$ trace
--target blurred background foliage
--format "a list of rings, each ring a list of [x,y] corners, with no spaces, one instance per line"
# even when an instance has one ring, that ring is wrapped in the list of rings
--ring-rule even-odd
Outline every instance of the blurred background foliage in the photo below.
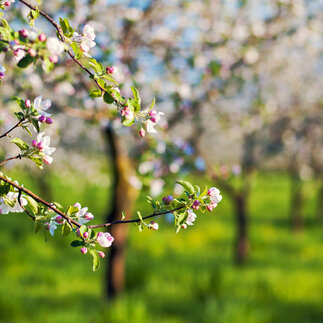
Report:
[[[66,205],[78,202],[89,207],[99,224],[106,218],[120,218],[121,210],[126,208],[128,217],[136,209],[149,213],[144,201],[147,194],[159,196],[162,190],[171,194],[175,179],[182,176],[200,185],[218,186],[224,198],[213,213],[199,216],[194,227],[176,234],[166,219],[160,220],[160,231],[139,233],[134,226],[112,234],[116,236],[115,247],[123,259],[117,266],[125,268],[125,275],[110,268],[116,259],[109,259],[105,269],[93,274],[85,257],[69,247],[69,241],[56,237],[44,243],[42,237],[33,234],[33,226],[23,214],[0,217],[2,229],[0,248],[1,268],[0,319],[4,322],[75,322],[79,321],[148,322],[319,322],[323,321],[322,226],[323,215],[322,76],[322,47],[323,1],[298,0],[246,1],[149,0],[145,1],[45,1],[42,8],[58,20],[58,16],[69,17],[72,26],[92,25],[97,33],[97,47],[92,55],[106,64],[118,66],[117,80],[122,84],[122,94],[128,97],[130,86],[135,85],[140,91],[144,102],[148,104],[156,96],[158,110],[165,112],[166,117],[160,137],[142,140],[119,126],[120,116],[100,99],[88,99],[88,93],[94,86],[69,60],[61,60],[52,73],[45,75],[40,64],[22,71],[12,67],[12,55],[0,56],[8,71],[0,89],[3,103],[0,110],[1,130],[14,122],[10,114],[16,108],[9,99],[14,93],[28,99],[40,95],[52,99],[55,123],[49,130],[57,148],[54,164],[42,172],[22,163],[8,165],[10,175],[42,196]],[[16,29],[25,26],[23,19],[29,11],[17,4],[6,12]],[[0,156],[13,155],[10,145],[1,144]],[[44,20],[39,19],[36,27],[54,34]]]

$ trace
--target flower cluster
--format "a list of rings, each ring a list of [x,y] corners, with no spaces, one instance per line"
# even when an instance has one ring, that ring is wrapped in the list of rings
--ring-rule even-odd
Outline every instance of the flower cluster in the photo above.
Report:
[[[10,191],[4,196],[0,197],[0,214],[17,213],[24,212],[23,208],[21,207],[22,204],[23,206],[27,205],[27,200],[22,196],[21,195],[20,202],[21,200],[21,205],[20,204],[18,200],[19,192],[14,191]]]
[[[39,133],[37,137],[37,140],[33,140],[32,142],[32,146],[36,149],[38,154],[43,160],[46,164],[51,164],[53,160],[54,159],[50,156],[56,149],[57,148],[49,147],[50,143],[50,137],[48,136],[44,136],[44,133]]]
[[[73,206],[77,208],[78,210],[74,215],[75,219],[78,223],[82,224],[82,225],[93,219],[94,219],[94,215],[92,213],[88,212],[88,209],[89,208],[85,207],[82,208],[80,203],[76,202]]]
[[[160,120],[162,115],[164,115],[164,113],[162,112],[158,112],[155,110],[150,110],[146,115],[146,119],[144,122],[144,127],[140,127],[139,134],[141,137],[145,137],[147,131],[149,133],[157,133],[156,129],[154,129],[154,127]]]
[[[75,42],[80,44],[80,48],[83,52],[85,56],[90,57],[91,57],[89,54],[90,49],[94,47],[96,44],[94,41],[94,40],[96,36],[94,30],[91,26],[87,24],[83,28],[83,34],[81,34],[81,35],[76,32],[75,31],[72,40]]]

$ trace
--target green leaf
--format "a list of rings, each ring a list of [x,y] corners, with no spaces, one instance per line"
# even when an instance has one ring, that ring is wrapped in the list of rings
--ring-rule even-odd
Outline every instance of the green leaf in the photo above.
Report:
[[[18,138],[15,138],[11,140],[11,143],[13,143],[17,145],[23,152],[23,150],[27,150],[29,149],[29,145],[22,140]]]
[[[134,99],[131,98],[127,100],[127,105],[130,107],[132,107],[134,112],[139,112],[141,107],[140,106]]]
[[[40,129],[38,120],[37,120],[33,118],[30,119],[33,125],[38,133],[40,132]]]
[[[95,271],[99,268],[100,264],[100,258],[99,254],[97,250],[90,250],[90,252],[93,258],[93,271]]]
[[[155,105],[155,101],[156,102],[155,98],[154,98],[148,110],[148,111],[152,110]]]
[[[102,94],[101,90],[95,89],[96,90],[92,90],[89,95],[93,98],[100,97],[102,96]]]
[[[4,182],[4,183],[0,185],[0,196],[7,195],[9,193],[10,189],[10,184]]]
[[[67,222],[65,222],[62,227],[62,233],[63,237],[65,237],[72,232],[72,228],[70,226]]]
[[[102,75],[99,77],[104,78],[118,86],[120,84],[118,82],[114,80],[111,76],[107,75],[103,74],[105,75]]]
[[[206,186],[204,190],[201,194],[200,197],[202,197],[206,196],[208,191],[208,187]]]
[[[192,184],[187,181],[182,180],[179,180],[175,182],[177,183],[184,187],[184,188],[190,195],[194,195],[195,194],[195,190]]]
[[[59,22],[60,26],[62,29],[64,36],[65,34],[68,30],[68,27],[64,18],[63,20],[60,16],[59,18]]]
[[[35,215],[38,214],[38,203],[31,197],[27,195],[23,197],[26,199],[31,210]]]
[[[122,211],[122,215],[121,220],[123,221],[124,220],[126,216],[124,211]]]
[[[138,210],[137,213],[137,215],[141,222],[142,221],[143,221],[141,214]]]
[[[137,102],[140,107],[141,101],[141,100],[139,92],[135,87],[131,87],[131,89],[133,93],[135,101]]]
[[[25,68],[31,64],[34,60],[35,59],[28,54],[20,60],[17,65],[17,66],[21,68]]]
[[[42,227],[42,225],[40,221],[35,221],[35,225],[34,230],[35,228],[35,233],[38,233],[39,231]]]
[[[75,240],[71,242],[71,246],[74,247],[84,246],[84,242],[81,240]]]
[[[76,214],[79,210],[77,207],[73,206],[69,206],[69,208],[67,210],[67,215],[72,215]]]
[[[111,91],[110,92],[114,99],[115,99],[119,102],[123,102],[125,100],[121,95],[119,91],[115,89],[111,89]]]
[[[111,104],[114,103],[114,99],[111,95],[106,92],[105,92],[103,96],[104,103],[105,101],[107,104]]]
[[[194,185],[195,191],[197,196],[199,196],[200,192],[200,187],[198,185]]]

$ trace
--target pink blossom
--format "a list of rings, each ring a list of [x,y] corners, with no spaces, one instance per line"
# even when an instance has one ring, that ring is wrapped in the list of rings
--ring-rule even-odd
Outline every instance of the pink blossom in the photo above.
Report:
[[[140,128],[139,133],[139,134],[143,139],[145,136],[145,130],[142,128]]]
[[[28,51],[29,55],[32,57],[36,57],[37,53],[35,49],[34,48],[30,48]]]
[[[82,247],[80,251],[81,251],[81,253],[85,254],[89,251],[88,250],[86,247]]]
[[[97,241],[102,247],[106,248],[111,246],[114,240],[114,239],[111,235],[111,234],[107,232],[103,233],[104,232],[99,232],[97,235]]]
[[[43,42],[46,41],[47,38],[45,34],[43,33],[41,33],[38,37],[39,41]]]
[[[32,107],[31,106],[31,102],[28,98],[26,101],[25,99],[25,106],[28,108]]]
[[[196,215],[193,211],[194,210],[189,210],[188,211],[187,210],[188,216],[186,220],[186,224],[191,226],[195,220],[197,216]]]
[[[105,253],[101,251],[98,251],[99,256],[102,258],[106,257],[105,256]]]
[[[218,203],[222,200],[222,196],[220,194],[220,190],[219,190],[215,187],[211,187],[208,191],[207,193],[213,203]]]
[[[88,232],[84,232],[83,236],[86,240],[89,236],[89,233]]]
[[[149,225],[149,229],[150,228],[156,231],[157,230],[159,229],[159,226],[157,222],[153,221],[151,221]]]

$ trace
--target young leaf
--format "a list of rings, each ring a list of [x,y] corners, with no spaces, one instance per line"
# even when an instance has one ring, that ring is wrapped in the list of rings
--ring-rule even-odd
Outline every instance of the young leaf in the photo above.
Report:
[[[111,104],[114,103],[114,98],[109,94],[105,92],[103,96],[104,103],[105,101],[107,104]]]
[[[29,55],[27,55],[21,59],[18,63],[17,66],[21,68],[25,68],[31,64],[34,60],[34,58]]]
[[[133,93],[135,101],[137,102],[140,107],[141,101],[141,100],[139,92],[135,87],[131,87],[131,89]]]
[[[80,240],[75,240],[71,242],[71,246],[74,247],[84,246],[84,242]]]
[[[27,195],[23,197],[26,199],[31,210],[34,214],[38,214],[38,203],[31,197]]]
[[[191,195],[195,194],[195,190],[192,184],[187,181],[182,180],[179,180],[175,182],[177,183],[184,187],[185,190]]]
[[[72,232],[72,228],[70,226],[67,222],[65,222],[62,227],[62,233],[63,237],[65,237],[70,233]]]
[[[29,149],[29,145],[22,140],[18,138],[15,138],[11,140],[11,143],[13,143],[17,145],[23,152],[23,150],[27,150]]]
[[[93,271],[95,271],[99,268],[100,264],[100,257],[97,250],[90,250],[90,252],[93,258]]]

